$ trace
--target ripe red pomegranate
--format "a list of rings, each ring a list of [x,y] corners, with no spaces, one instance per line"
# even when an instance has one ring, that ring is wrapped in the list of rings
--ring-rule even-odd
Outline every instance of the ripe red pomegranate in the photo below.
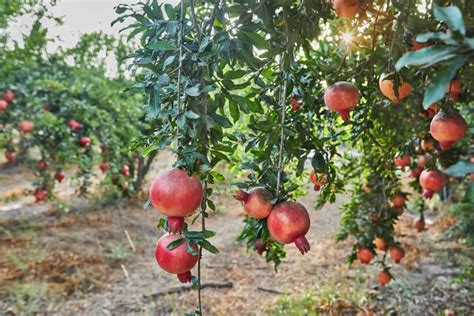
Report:
[[[391,281],[391,277],[389,273],[386,271],[380,271],[377,276],[380,283],[382,287],[383,287]]]
[[[382,250],[382,251],[386,250],[386,246],[385,242],[382,238],[376,237],[374,241],[375,246],[378,250]]]
[[[383,95],[395,103],[399,103],[406,97],[411,94],[412,90],[412,85],[403,81],[403,80],[400,76],[398,91],[398,97],[396,96],[394,86],[394,80],[386,78],[393,75],[393,73],[389,74],[382,74],[379,80],[379,87]]]
[[[104,173],[110,168],[110,166],[108,162],[104,162],[100,164],[99,167],[103,174]]]
[[[420,218],[415,220],[413,224],[414,228],[416,228],[418,232],[421,232],[425,230],[425,222],[423,218],[421,216]]]
[[[447,88],[446,93],[449,93],[449,98],[451,101],[455,101],[459,99],[460,93],[461,95],[463,91],[462,88],[462,80],[454,80],[449,84],[451,85]]]
[[[243,202],[244,208],[248,215],[253,218],[260,219],[267,218],[275,205],[271,202],[274,198],[272,193],[266,189],[261,187],[257,187],[250,190],[251,191],[246,192],[240,189],[235,192],[234,197],[235,199]]]
[[[293,111],[296,112],[301,108],[301,104],[296,100],[296,98],[292,96],[290,100],[292,107]]]
[[[424,168],[420,166],[418,166],[416,167],[412,169],[411,169],[410,173],[410,177],[414,178],[418,178],[422,172]]]
[[[435,116],[431,122],[430,127],[430,132],[433,138],[439,142],[441,149],[446,150],[450,149],[453,145],[455,141],[462,139],[465,135],[467,129],[467,125],[464,119],[457,112],[451,113],[447,113],[443,111],[439,111]]]
[[[423,170],[419,178],[419,182],[423,189],[423,196],[428,199],[431,199],[434,193],[440,190],[444,187],[446,183],[446,179],[445,175],[438,171],[432,170]]]
[[[332,7],[333,7],[336,12],[337,17],[349,18],[355,16],[359,10],[360,5],[360,1],[358,0],[331,0]]]
[[[401,208],[405,206],[405,197],[403,195],[399,194],[393,196],[391,200],[393,207],[397,208]]]
[[[128,177],[130,175],[129,170],[129,166],[125,165],[124,164],[121,168],[121,172],[123,176]]]
[[[81,124],[75,120],[70,120],[68,123],[68,127],[73,131],[79,131],[81,128]]]
[[[203,188],[199,180],[196,176],[189,176],[185,170],[177,169],[170,169],[159,175],[153,182],[150,189],[150,200],[154,207],[161,213],[168,216],[177,217],[185,217],[191,215],[199,206],[203,198]]]
[[[400,157],[396,157],[394,160],[394,163],[398,166],[403,169],[404,168],[410,165],[410,161],[411,159],[409,155],[404,155]]]
[[[8,105],[8,103],[4,100],[0,99],[0,112],[1,112],[7,109]]]
[[[281,202],[274,207],[267,219],[267,226],[272,237],[277,241],[283,244],[289,244],[294,242],[302,255],[310,250],[310,246],[305,236],[310,227],[310,220],[309,215],[305,207],[301,204],[297,202]]]
[[[82,147],[86,147],[90,146],[91,142],[91,141],[90,137],[84,136],[79,139],[79,143]]]
[[[332,85],[325,91],[324,98],[325,105],[333,112],[339,113],[342,119],[345,121],[349,120],[350,116],[350,111],[358,104],[360,95],[359,91],[355,85],[349,82],[340,81]]]
[[[405,255],[405,251],[400,247],[395,245],[389,247],[389,252],[391,257],[394,261],[394,262],[398,264],[402,260]]]
[[[35,198],[37,203],[40,202],[44,201],[48,194],[48,191],[43,189],[39,189],[35,191]]]
[[[155,257],[158,264],[165,271],[172,274],[176,274],[181,283],[191,282],[192,276],[190,271],[196,264],[198,260],[198,255],[194,256],[188,253],[186,245],[186,242],[181,243],[179,246],[171,250],[167,249],[167,246],[174,241],[181,238],[174,234],[164,234],[158,241],[155,248]],[[198,251],[198,246],[191,242],[191,246],[197,254]]]
[[[15,94],[10,90],[8,89],[4,91],[3,96],[3,100],[4,100],[9,103],[10,103],[14,100],[15,96]]]
[[[20,120],[19,127],[20,131],[24,133],[29,133],[33,131],[33,122],[32,122],[28,120],[22,120],[21,122]]]
[[[369,249],[361,247],[362,248],[359,248],[357,256],[360,262],[364,264],[369,264],[372,260],[374,257],[374,253]]]
[[[57,172],[56,172],[54,176],[56,180],[60,183],[62,182],[65,177],[65,173],[63,171],[59,171]]]
[[[263,243],[262,243],[260,239],[256,239],[255,242],[254,247],[255,251],[260,255],[264,254],[262,253],[267,250],[267,246]]]
[[[48,166],[47,162],[45,161],[41,161],[37,163],[36,166],[38,170],[45,170]]]
[[[6,158],[8,162],[14,162],[16,159],[16,153],[14,152],[8,151],[6,152],[5,153],[5,158]]]

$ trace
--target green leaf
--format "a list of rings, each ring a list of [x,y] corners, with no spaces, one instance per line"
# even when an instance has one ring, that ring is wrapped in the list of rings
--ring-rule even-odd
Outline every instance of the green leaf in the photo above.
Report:
[[[200,115],[190,110],[188,112],[187,110],[184,114],[185,117],[192,120],[198,119],[200,116]]]
[[[150,198],[149,200],[148,198],[147,200],[143,206],[143,210],[145,210],[150,206],[151,202]]]
[[[186,239],[186,244],[187,252],[193,256],[197,256],[198,254],[195,250],[191,245],[191,242],[187,240]]]
[[[314,156],[312,158],[311,162],[312,166],[315,171],[324,172],[326,171],[327,165],[323,155],[319,152],[315,152]]]
[[[445,22],[449,28],[453,31],[457,31],[463,35],[465,35],[466,31],[462,14],[461,10],[458,7],[454,6],[441,7],[435,4],[434,3],[433,12],[434,15],[437,20]]]
[[[470,174],[474,174],[474,163],[472,163],[468,161],[460,161],[455,164],[445,169],[443,172],[451,176],[457,177],[461,177]]]
[[[186,240],[183,238],[181,239],[179,239],[175,240],[169,244],[168,244],[167,248],[168,250],[172,250],[176,248],[184,242]]]
[[[175,20],[176,18],[176,14],[172,5],[170,4],[165,4],[164,7],[166,13],[170,21],[171,20]]]
[[[470,55],[460,55],[455,58],[446,65],[442,70],[438,72],[437,76],[433,79],[431,84],[425,92],[423,101],[423,105],[424,109],[428,109],[430,105],[441,100],[444,96],[449,85],[451,81],[454,77],[458,69],[469,59]]]
[[[208,241],[206,240],[204,240],[201,244],[202,247],[208,251],[214,254],[218,254],[219,252],[219,250]]]
[[[190,88],[187,88],[185,91],[186,94],[193,97],[196,97],[200,95],[200,92],[199,85],[196,85]]]
[[[241,78],[242,77],[247,74],[247,71],[240,69],[236,70],[233,70],[229,71],[224,74],[224,79],[232,80]]]
[[[400,58],[397,62],[395,66],[396,70],[398,71],[403,67],[408,65],[426,67],[454,57],[455,57],[455,52],[457,48],[449,46],[432,46],[416,51],[407,53]]]
[[[164,41],[157,41],[152,43],[147,47],[154,50],[166,51],[169,50],[176,50],[176,47],[172,44],[168,42]]]
[[[232,100],[229,100],[229,108],[230,114],[235,123],[236,122],[239,120],[240,116],[240,111],[238,106],[236,102]]]
[[[250,41],[254,46],[260,49],[264,49],[267,50],[271,49],[271,47],[268,41],[260,35],[257,33],[253,32],[249,32],[241,30],[240,33],[244,37]]]

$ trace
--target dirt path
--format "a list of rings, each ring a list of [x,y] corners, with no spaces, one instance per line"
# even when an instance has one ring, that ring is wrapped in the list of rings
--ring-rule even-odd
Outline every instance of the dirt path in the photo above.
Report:
[[[437,315],[446,308],[459,310],[459,316],[473,311],[474,300],[466,285],[449,284],[466,263],[471,263],[474,257],[472,252],[457,244],[441,241],[441,234],[436,227],[420,235],[409,228],[410,217],[406,214],[398,227],[408,253],[404,266],[396,266],[393,271],[397,279],[380,292],[374,277],[378,269],[356,264],[350,267],[344,262],[352,243],[346,242],[336,244],[333,238],[338,228],[339,216],[338,206],[343,199],[318,211],[311,211],[312,226],[308,236],[312,251],[302,257],[292,245],[287,246],[288,255],[277,272],[255,253],[247,253],[244,246],[234,242],[242,226],[242,217],[239,204],[234,202],[225,191],[217,200],[218,211],[207,220],[208,229],[218,232],[213,243],[221,250],[219,255],[205,254],[203,261],[203,281],[231,281],[234,287],[226,289],[203,289],[203,300],[206,315],[256,315],[269,314],[276,301],[285,301],[284,296],[298,297],[307,292],[315,306],[309,306],[308,314],[321,310],[329,312],[347,305],[367,306],[378,315],[395,311],[402,315]],[[150,300],[148,296],[164,288],[178,284],[176,278],[161,271],[155,263],[153,252],[159,233],[154,227],[159,215],[150,208],[144,212],[136,202],[136,206],[124,205],[69,214],[58,219],[45,218],[14,225],[3,224],[0,228],[0,311],[30,314],[35,312],[80,315],[121,315],[133,313],[149,315],[181,315],[194,309],[196,305],[196,291],[191,291],[163,296]],[[310,209],[314,199],[314,192],[301,201]],[[283,307],[279,314],[286,315],[295,314]],[[129,233],[135,248],[133,252],[125,232]],[[349,315],[355,312],[351,307]]]

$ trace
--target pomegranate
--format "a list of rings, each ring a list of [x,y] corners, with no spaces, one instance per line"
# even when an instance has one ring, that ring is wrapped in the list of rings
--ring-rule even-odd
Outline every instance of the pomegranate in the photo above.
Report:
[[[410,177],[414,178],[418,178],[422,172],[424,168],[420,166],[418,166],[410,170]]]
[[[91,141],[90,137],[84,136],[79,139],[79,143],[82,147],[86,147],[90,146],[91,142]]]
[[[3,100],[4,100],[9,103],[10,103],[14,100],[15,96],[15,94],[10,90],[8,89],[4,91],[3,96]]]
[[[410,165],[410,160],[411,160],[410,156],[406,155],[404,155],[400,157],[396,157],[394,160],[394,163],[398,166],[402,168],[402,169]]]
[[[423,170],[419,178],[419,182],[423,189],[423,196],[428,199],[431,199],[434,193],[440,190],[445,186],[446,182],[446,177],[441,172],[433,170]]]
[[[185,217],[191,215],[199,206],[203,198],[203,188],[198,178],[194,176],[189,176],[185,170],[177,169],[170,169],[157,177],[153,182],[150,189],[150,200],[154,207],[161,213],[168,216],[177,217]]]
[[[297,202],[281,202],[274,207],[267,219],[267,226],[272,237],[277,241],[283,244],[289,244],[294,242],[302,255],[310,250],[310,246],[305,236],[310,227],[310,220],[309,215],[305,207],[301,204]]]
[[[398,217],[403,215],[404,211],[404,209],[402,208],[392,208],[392,212]]]
[[[264,188],[258,187],[250,190],[251,191],[246,192],[240,189],[233,195],[235,199],[243,202],[244,208],[248,215],[253,218],[260,219],[267,218],[272,210],[274,205],[273,206],[272,200],[274,197],[272,193]]]
[[[104,162],[100,164],[99,167],[103,174],[104,173],[110,168],[110,166],[108,162]]]
[[[435,103],[431,105],[430,106],[427,111],[428,111],[428,118],[431,119],[433,118],[440,109],[441,108],[441,104],[439,103]]]
[[[394,261],[394,262],[398,264],[402,260],[405,255],[405,251],[400,247],[395,245],[389,247],[389,252],[391,257]]]
[[[327,175],[325,174],[321,175],[317,175],[314,170],[312,170],[310,175],[310,179],[314,186],[314,191],[319,191],[321,187],[322,186],[328,183]]]
[[[158,241],[155,248],[155,258],[159,266],[168,273],[176,274],[181,283],[191,282],[192,276],[190,271],[196,264],[198,260],[198,255],[194,256],[187,252],[186,242],[184,242],[172,250],[167,249],[167,246],[174,241],[182,238],[174,234],[164,234]],[[193,243],[190,244],[196,253],[198,252],[198,246]]]
[[[414,228],[416,228],[418,232],[421,232],[425,230],[425,222],[423,218],[421,216],[420,218],[415,220],[413,224]]]
[[[121,168],[121,172],[123,176],[128,177],[130,175],[129,170],[129,166],[125,165],[124,164]]]
[[[393,196],[391,200],[393,207],[397,208],[401,208],[405,206],[405,197],[403,195],[399,194]]]
[[[379,250],[383,250],[382,251],[386,250],[386,246],[385,241],[381,238],[377,237],[374,239],[374,243],[375,247]]]
[[[412,51],[416,51],[430,46],[430,44],[428,43],[421,43],[417,42],[415,38],[413,38],[411,42],[411,49]]]
[[[41,161],[37,163],[36,166],[38,170],[45,170],[48,166],[47,162],[45,161]]]
[[[430,127],[430,132],[433,138],[439,142],[441,149],[446,150],[450,149],[453,145],[455,141],[462,139],[465,135],[467,129],[467,125],[464,119],[456,112],[449,114],[443,111],[439,111],[435,116],[431,122]]]
[[[293,111],[296,112],[301,108],[301,104],[296,100],[296,98],[292,96],[290,100],[292,107]]]
[[[421,148],[425,151],[432,151],[434,148],[433,140],[429,139],[423,139],[421,143]]]
[[[6,158],[8,162],[14,162],[16,159],[16,153],[14,152],[8,151],[6,152],[5,153],[5,158]]]
[[[430,156],[426,154],[427,155],[422,155],[418,156],[418,161],[417,165],[420,167],[424,168],[428,162],[430,158]]]
[[[454,101],[458,100],[460,95],[463,92],[462,87],[462,80],[453,80],[450,84],[450,85],[445,92],[449,94],[449,100]]]
[[[8,103],[4,100],[0,99],[0,112],[1,112],[7,109],[8,105]]]
[[[35,196],[36,202],[40,202],[44,201],[48,194],[47,190],[41,189],[39,189],[35,191]]]
[[[333,112],[339,113],[342,119],[345,121],[349,120],[350,116],[350,111],[358,104],[360,95],[359,91],[355,85],[351,83],[342,81],[336,83],[332,85],[325,91],[324,96],[324,102],[327,107]]]
[[[255,251],[260,255],[264,254],[262,253],[267,250],[267,246],[263,243],[262,243],[260,239],[256,239],[255,242],[254,247]]]
[[[377,276],[380,283],[382,287],[383,287],[391,281],[391,277],[389,273],[386,271],[380,271]]]
[[[79,131],[81,128],[81,124],[78,122],[74,120],[70,120],[68,123],[68,127],[73,131]]]
[[[359,248],[357,256],[359,260],[362,264],[369,264],[372,260],[374,257],[374,253],[369,249],[361,247],[362,248]]]
[[[33,122],[32,122],[28,120],[22,120],[21,122],[20,120],[19,127],[20,131],[24,133],[29,133],[33,131]]]
[[[398,98],[396,95],[394,89],[394,81],[391,79],[385,79],[394,74],[392,73],[389,74],[384,74],[380,77],[379,82],[379,87],[383,95],[395,103],[399,103],[405,98],[412,93],[412,88],[411,84],[404,82],[400,76],[398,91]]]
[[[65,173],[63,171],[59,171],[57,172],[56,172],[54,176],[56,180],[60,183],[62,182],[65,177]]]
[[[358,0],[331,0],[332,7],[333,7],[336,12],[337,17],[349,18],[355,16],[359,10],[360,5],[360,1]]]

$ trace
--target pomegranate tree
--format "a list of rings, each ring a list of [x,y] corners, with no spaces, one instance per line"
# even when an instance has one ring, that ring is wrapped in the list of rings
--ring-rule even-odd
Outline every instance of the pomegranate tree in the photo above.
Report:
[[[465,135],[467,129],[467,125],[464,119],[456,112],[448,113],[443,111],[439,111],[435,116],[431,122],[430,127],[430,132],[433,138],[438,141],[440,146],[443,150],[447,150],[451,148],[455,142],[463,138]]]
[[[261,187],[257,187],[250,190],[251,191],[246,192],[240,189],[234,194],[234,198],[239,201],[243,202],[244,209],[250,217],[254,218],[259,219],[267,218],[272,210],[274,205],[272,201],[274,197],[272,193],[266,189]]]
[[[176,247],[170,250],[168,247],[171,243],[183,238],[173,234],[164,234],[158,241],[155,247],[155,260],[162,269],[171,274],[176,274],[181,283],[191,282],[192,277],[191,273],[191,269],[195,266],[198,261],[198,249],[197,245],[193,243],[189,243],[189,245],[194,251],[196,255],[193,255],[188,252],[186,242],[184,241]]]
[[[349,120],[350,116],[350,111],[358,105],[360,95],[359,91],[355,85],[349,82],[342,81],[336,83],[332,85],[325,91],[324,96],[324,101],[326,106],[333,112],[339,113],[342,119],[345,121]]]
[[[310,246],[305,236],[310,227],[310,220],[309,215],[305,207],[301,204],[297,202],[282,202],[275,205],[267,220],[268,229],[272,237],[277,241],[283,244],[295,243],[295,244],[302,255],[310,250]]]
[[[438,171],[434,170],[423,170],[420,175],[419,179],[419,183],[423,189],[423,196],[428,199],[431,199],[435,192],[439,191],[444,187],[446,183],[446,179],[445,175]]]

